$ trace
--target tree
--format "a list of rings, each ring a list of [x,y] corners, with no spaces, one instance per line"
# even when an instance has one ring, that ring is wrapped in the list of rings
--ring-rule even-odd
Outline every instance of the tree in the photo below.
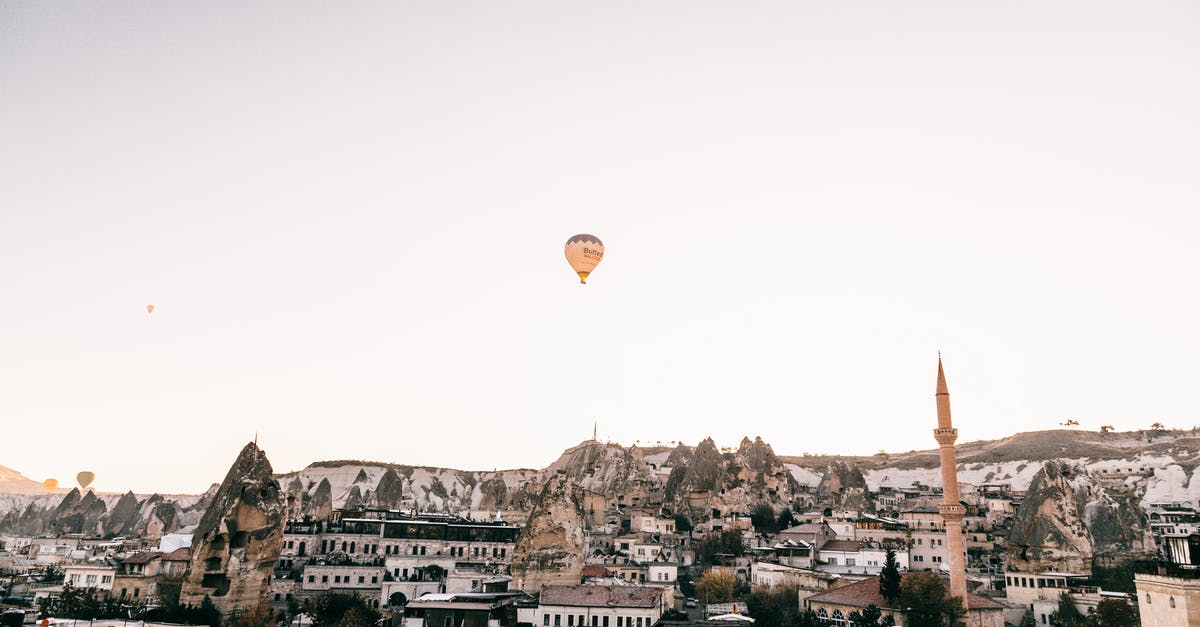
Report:
[[[773,534],[778,531],[777,524],[777,516],[773,508],[768,504],[764,502],[755,506],[751,513],[751,521],[755,529],[762,533]]]
[[[314,624],[319,627],[339,627],[343,625],[372,625],[381,618],[381,614],[369,605],[366,600],[357,595],[334,593],[326,593],[307,599],[304,603],[304,613],[313,617]],[[346,624],[346,620],[356,621]]]
[[[1149,429],[1156,431],[1160,431],[1165,430],[1164,424],[1160,422],[1153,422]]]
[[[231,618],[230,622],[228,623],[229,627],[264,627],[272,625],[275,621],[268,602],[264,601],[254,608],[248,611],[242,612]]]
[[[1123,599],[1109,598],[1100,601],[1095,611],[1090,617],[1090,622],[1097,627],[1131,627],[1139,625],[1139,616],[1137,611]]]
[[[733,601],[734,592],[737,586],[737,579],[733,574],[721,569],[710,569],[703,574],[700,580],[696,585],[697,598],[706,604],[715,603],[725,603]]]
[[[1102,434],[1105,433],[1110,433],[1114,431],[1114,427],[1110,425],[1104,425],[1100,427],[1100,431]]]
[[[222,623],[222,615],[208,595],[205,595],[199,607],[194,610],[188,605],[189,615],[185,620],[188,624],[206,625],[213,627],[219,627]]]
[[[755,627],[789,627],[796,621],[798,613],[798,586],[781,585],[779,586],[757,586],[746,598],[747,609],[749,615],[757,621]]]
[[[1057,610],[1050,617],[1050,624],[1060,627],[1087,627],[1087,619],[1075,606],[1068,592],[1064,591],[1060,596]]]
[[[782,531],[795,525],[795,519],[790,507],[780,511],[777,521],[777,528]]]
[[[741,532],[735,528],[729,528],[722,531],[707,534],[701,539],[697,548],[697,559],[703,564],[710,565],[714,563],[716,554],[724,554],[739,556],[744,553],[745,547]]]
[[[877,627],[882,614],[881,610],[877,606],[870,604],[860,612],[851,612],[848,618],[850,623],[851,627]]]
[[[682,514],[675,514],[674,519],[676,526],[676,531],[682,533],[692,531],[693,527],[688,517]]]
[[[901,583],[902,577],[900,573],[895,551],[890,548],[886,550],[885,561],[879,577],[879,592],[890,604],[894,605],[896,601],[900,598],[902,589]]]
[[[930,572],[908,573],[902,580],[900,602],[906,609],[906,625],[938,626],[948,623],[953,624],[966,614],[961,601],[956,597],[951,597],[939,576]]]

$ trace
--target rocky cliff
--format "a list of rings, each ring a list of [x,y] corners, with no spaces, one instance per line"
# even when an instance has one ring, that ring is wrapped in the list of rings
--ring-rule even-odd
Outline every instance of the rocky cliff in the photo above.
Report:
[[[321,518],[337,507],[357,506],[455,513],[490,519],[500,510],[512,521],[523,519],[536,503],[548,478],[560,471],[581,489],[588,524],[602,525],[634,509],[686,515],[699,523],[716,513],[747,512],[763,502],[773,507],[866,509],[865,494],[885,488],[940,487],[937,452],[930,450],[861,457],[817,456],[781,457],[763,440],[745,438],[737,448],[721,449],[709,438],[694,446],[640,447],[588,441],[570,448],[543,470],[472,471],[355,461],[320,462],[277,477],[291,504],[292,515]],[[964,442],[958,447],[959,479],[965,498],[973,498],[972,486],[1006,484],[1024,505],[1011,533],[1015,554],[1050,564],[1061,555],[1065,561],[1083,556],[1151,551],[1144,508],[1155,502],[1197,504],[1200,497],[1200,439],[1192,431],[1108,433],[1057,430],[982,442]],[[0,495],[0,532],[29,535],[61,530],[104,536],[156,536],[196,524],[217,490],[217,485],[204,496],[91,495],[77,491],[56,494]],[[1054,504],[1070,495],[1075,504]],[[1056,470],[1044,470],[1045,462],[1054,462]]]
[[[579,583],[584,563],[585,538],[584,533],[584,514],[581,498],[581,489],[566,471],[554,473],[546,484],[515,546],[511,563],[511,574],[518,588],[536,595],[544,586],[555,584],[574,585]]]
[[[252,442],[243,448],[221,484],[195,530],[192,543],[192,560],[180,594],[180,602],[198,606],[207,595],[224,615],[250,610],[267,600],[275,564],[281,551],[287,511],[287,500],[264,453]]]

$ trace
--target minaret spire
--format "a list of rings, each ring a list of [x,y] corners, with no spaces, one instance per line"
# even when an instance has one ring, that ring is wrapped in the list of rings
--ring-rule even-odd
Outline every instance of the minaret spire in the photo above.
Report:
[[[950,572],[950,594],[962,600],[964,608],[968,607],[965,567],[965,550],[962,534],[962,522],[966,509],[961,505],[957,477],[955,443],[957,439],[957,430],[952,425],[948,387],[946,383],[941,356],[939,350],[937,381],[935,394],[937,410],[938,426],[934,431],[935,439],[939,446],[943,491],[943,501],[940,507],[940,512],[945,522],[947,537],[947,559]]]

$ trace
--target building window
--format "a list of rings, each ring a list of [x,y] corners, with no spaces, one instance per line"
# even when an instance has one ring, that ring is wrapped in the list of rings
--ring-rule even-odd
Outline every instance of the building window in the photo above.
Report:
[[[606,615],[602,617],[602,627],[609,627],[609,617]]]
[[[550,616],[548,613],[543,615],[543,625],[545,626],[549,626],[550,624]]]
[[[322,575],[322,583],[328,583],[328,575]]]
[[[561,625],[561,614],[555,614],[554,617],[554,626],[556,627],[560,627]]]
[[[1151,604],[1151,597],[1149,593],[1147,593],[1146,596],[1146,602],[1147,604]]]
[[[1176,606],[1175,601],[1173,596],[1169,596],[1169,607],[1171,608],[1175,608]]]
[[[315,582],[315,576],[313,575],[309,575],[307,580],[310,584],[311,583]]]
[[[567,625],[570,626],[574,625],[574,615],[568,615],[567,618]]]

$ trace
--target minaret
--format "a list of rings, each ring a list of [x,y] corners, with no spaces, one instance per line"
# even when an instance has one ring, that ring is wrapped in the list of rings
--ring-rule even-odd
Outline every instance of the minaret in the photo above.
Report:
[[[957,478],[955,445],[958,430],[952,427],[949,394],[939,353],[936,392],[936,399],[938,426],[934,431],[935,439],[939,445],[943,492],[943,502],[940,507],[940,512],[946,525],[948,562],[950,574],[950,595],[961,598],[964,608],[967,607],[967,592],[965,566],[965,552],[962,534],[962,522],[966,509],[961,505]]]

